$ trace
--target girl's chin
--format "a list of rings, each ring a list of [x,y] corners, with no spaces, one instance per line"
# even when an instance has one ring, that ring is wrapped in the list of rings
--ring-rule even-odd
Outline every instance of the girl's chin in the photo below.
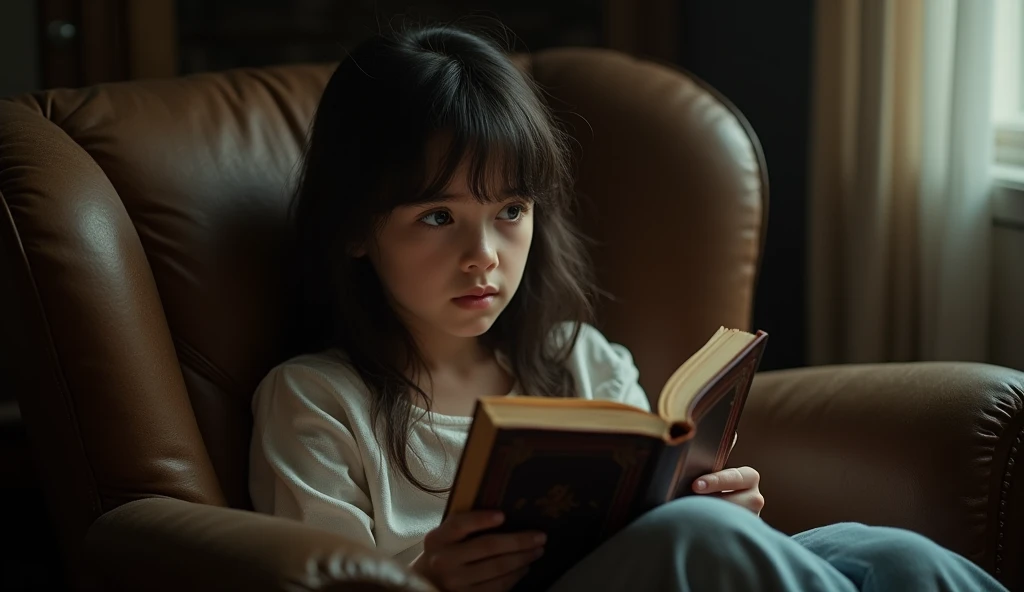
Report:
[[[481,319],[472,323],[464,323],[450,329],[450,333],[457,336],[469,338],[474,337],[479,337],[488,331],[493,325],[495,319],[489,318],[487,319]]]

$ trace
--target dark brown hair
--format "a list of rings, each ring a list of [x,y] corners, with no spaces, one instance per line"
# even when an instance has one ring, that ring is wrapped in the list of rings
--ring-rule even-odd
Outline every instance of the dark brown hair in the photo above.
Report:
[[[581,323],[592,321],[594,286],[582,241],[571,223],[573,193],[566,139],[531,79],[522,73],[496,44],[484,36],[455,26],[433,26],[377,35],[360,44],[340,63],[324,90],[312,126],[293,206],[303,298],[300,310],[308,313],[304,329],[307,350],[336,347],[344,351],[373,395],[371,412],[381,445],[406,478],[425,491],[443,493],[447,488],[430,488],[412,476],[406,456],[410,423],[415,420],[411,396],[418,396],[429,410],[430,398],[402,371],[408,368],[426,370],[412,338],[387,303],[380,280],[367,257],[353,257],[357,247],[366,243],[395,206],[429,201],[443,191],[460,163],[469,158],[470,188],[482,203],[502,198],[489,194],[488,180],[496,174],[517,193],[534,199],[534,237],[520,288],[482,341],[506,354],[525,393],[537,396],[575,396],[575,386],[564,364],[574,346]],[[442,166],[429,170],[425,153],[428,142],[442,133],[447,140]],[[556,331],[568,320],[573,330]]]

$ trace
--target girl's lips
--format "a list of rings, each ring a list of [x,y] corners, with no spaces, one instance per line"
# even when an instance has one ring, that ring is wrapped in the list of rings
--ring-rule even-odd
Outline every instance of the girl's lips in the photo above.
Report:
[[[496,294],[488,294],[481,296],[464,296],[453,298],[452,301],[457,306],[467,309],[485,309],[491,306],[495,298]]]

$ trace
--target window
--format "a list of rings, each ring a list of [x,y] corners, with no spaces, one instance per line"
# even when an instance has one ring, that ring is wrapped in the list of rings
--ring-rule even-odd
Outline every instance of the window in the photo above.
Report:
[[[995,126],[995,143],[994,156],[998,177],[1024,178],[1024,0],[996,0],[995,7],[996,24],[995,29],[995,46],[993,78],[994,87],[992,116]]]

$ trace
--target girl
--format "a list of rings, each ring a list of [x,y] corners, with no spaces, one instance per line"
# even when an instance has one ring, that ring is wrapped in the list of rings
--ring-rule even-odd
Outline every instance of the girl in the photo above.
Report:
[[[362,44],[337,67],[324,92],[315,117],[293,208],[307,311],[331,313],[309,320],[317,351],[293,359],[272,370],[255,392],[250,488],[255,509],[319,525],[397,558],[444,590],[506,591],[514,586],[544,551],[544,533],[487,534],[503,517],[488,511],[441,517],[478,397],[484,393],[610,399],[648,409],[631,356],[623,347],[608,342],[591,324],[593,288],[580,237],[571,225],[572,187],[565,140],[534,86],[493,43],[469,32],[445,26],[378,36]],[[706,476],[695,483],[696,495],[670,503],[641,517],[565,574],[552,590],[935,590],[998,590],[1001,586],[972,563],[910,532],[853,524],[828,526],[789,538],[757,518],[763,504],[757,471],[745,466]]]

